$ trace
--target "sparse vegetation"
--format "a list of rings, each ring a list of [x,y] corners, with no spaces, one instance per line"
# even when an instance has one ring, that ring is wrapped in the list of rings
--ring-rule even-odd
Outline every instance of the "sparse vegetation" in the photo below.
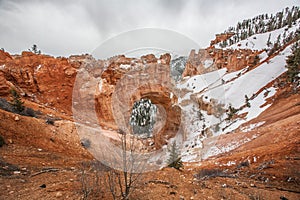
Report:
[[[90,140],[85,138],[83,140],[82,138],[80,142],[81,144],[84,148],[89,148],[91,144]]]
[[[104,186],[105,179],[104,174],[105,167],[99,162],[82,162],[81,164],[79,180],[81,184],[81,188],[82,198],[84,200],[95,198],[103,198]]]
[[[46,124],[53,125],[54,125],[55,120],[52,118],[47,118],[46,120]]]
[[[33,53],[37,54],[41,54],[41,50],[39,50],[36,44],[32,44],[34,45],[29,49],[28,50]]]
[[[223,33],[235,33],[232,37],[227,40],[219,44],[223,48],[229,46],[256,34],[259,34],[268,32],[285,27],[291,28],[296,22],[300,17],[300,8],[294,5],[291,9],[289,8],[284,9],[280,12],[279,12],[274,15],[263,14],[255,17],[251,19],[244,20],[237,23],[236,27],[230,27]],[[271,39],[271,35],[270,33],[268,39],[266,42],[267,46],[270,48],[269,55],[273,54],[277,50],[282,46],[286,44],[295,38],[299,36],[299,29],[288,34],[286,33],[287,29],[284,33],[283,37],[279,38],[272,44]]]
[[[21,112],[14,106],[13,105],[13,101],[9,102],[6,99],[0,98],[0,108],[6,111],[20,114],[21,115],[32,117],[38,117],[36,116],[43,114],[39,111],[36,111],[31,108],[30,108],[23,106],[23,111],[20,107]],[[20,103],[23,102],[19,99],[20,100],[16,100],[18,106],[22,106],[24,104]]]
[[[254,66],[258,64],[259,64],[260,60],[260,58],[257,54],[254,58],[253,63]]]
[[[20,113],[12,104],[12,102],[8,102],[6,99],[2,98],[0,98],[0,108],[6,111],[11,112],[17,113],[21,115],[33,117],[37,117],[37,116],[42,113],[41,112],[33,110],[34,109],[30,108],[24,106],[22,111]]]
[[[155,105],[148,99],[141,99],[141,100],[134,103],[131,114],[130,120],[130,124],[133,128],[133,133],[145,137],[151,137],[152,135],[153,127],[155,123],[155,116],[157,109]]]
[[[110,169],[107,174],[107,186],[113,198],[114,199],[118,199],[127,200],[133,192],[138,185],[142,179],[142,175],[141,171],[143,170],[145,162],[139,160],[138,154],[135,152],[136,148],[136,144],[134,142],[134,136],[127,134],[124,130],[119,130],[120,137],[121,147],[118,158],[114,158],[114,162],[119,162],[112,164],[120,166],[116,166],[116,169]]]
[[[169,147],[169,157],[167,161],[168,165],[168,167],[174,168],[178,170],[182,169],[183,168],[184,168],[181,158],[181,156],[180,156],[178,147],[175,140],[174,142],[173,140],[173,144],[172,142],[170,149]]]
[[[155,139],[140,138],[138,134],[121,130],[117,133],[115,129],[119,124],[108,120],[103,123],[99,115],[99,123],[102,127],[101,134],[105,137],[97,137],[96,125],[88,112],[90,107],[109,119],[109,108],[100,110],[93,103],[94,99],[101,105],[106,105],[105,99],[96,99],[85,92],[83,97],[93,104],[82,107],[73,100],[73,110],[84,114],[73,119],[70,111],[71,102],[68,98],[72,92],[72,83],[56,74],[62,70],[49,71],[50,75],[59,79],[56,84],[48,86],[55,91],[48,93],[44,84],[51,83],[58,79],[49,79],[41,70],[37,75],[41,73],[42,82],[38,82],[42,92],[33,89],[17,79],[12,78],[2,83],[14,84],[17,90],[10,103],[5,84],[1,88],[5,98],[0,98],[0,108],[34,117],[37,112],[21,103],[26,100],[26,105],[44,111],[45,115],[40,119],[34,119],[7,112],[0,109],[0,148],[0,184],[1,199],[124,199],[189,199],[193,200],[200,199],[298,199],[299,193],[299,129],[299,95],[286,95],[290,85],[299,85],[299,58],[296,65],[294,51],[287,61],[287,81],[284,74],[278,75],[267,72],[257,78],[259,86],[252,87],[255,80],[249,78],[251,67],[232,72],[230,68],[215,79],[201,75],[208,84],[207,88],[197,92],[188,91],[185,87],[188,83],[202,85],[202,81],[196,78],[194,83],[185,78],[177,93],[176,88],[170,88],[177,94],[170,103],[168,90],[156,93],[151,99],[165,92],[157,102],[180,105],[181,109],[166,109],[167,115],[166,125]],[[31,58],[33,63],[26,71],[38,69],[35,58],[40,59],[51,70],[56,58],[48,58],[44,62],[40,56],[24,56],[24,60],[18,61],[18,55],[14,55],[7,65],[0,67],[6,79],[21,68],[26,83],[26,74],[22,68]],[[160,153],[166,150],[164,144],[169,141],[169,158],[156,153],[154,159],[148,160],[150,164],[160,164],[168,162],[168,168],[149,172],[142,174],[138,171],[146,165],[138,161],[135,152]],[[139,110],[132,123],[143,128],[141,133],[151,125],[150,117],[144,114],[150,111],[147,101],[143,106],[147,108]],[[100,63],[80,56],[63,59],[62,67],[69,62],[74,66],[86,64],[91,71],[92,63]],[[278,66],[278,72],[282,73],[282,59],[287,55],[281,54],[280,59],[266,60],[272,66]],[[106,160],[98,157],[100,153],[105,153],[112,164],[107,167],[92,159],[97,159],[106,164]],[[111,94],[112,85],[102,85],[104,98]],[[83,139],[79,142],[76,128],[86,133]],[[284,88],[273,88],[272,85],[279,81],[285,82]],[[181,143],[172,140],[182,136],[184,150],[180,151]],[[23,108],[19,112],[14,104],[14,96]],[[124,59],[128,64],[129,59],[122,58],[107,66],[113,67]],[[177,110],[179,114],[178,119],[179,128],[175,129],[177,116],[172,116]],[[196,101],[201,95],[207,95],[205,100],[199,100],[199,109]],[[156,89],[144,90],[152,92],[149,96],[160,89],[158,84]],[[117,147],[111,150],[108,141]],[[59,100],[52,99],[53,94],[57,94]],[[12,65],[13,61],[23,65]],[[24,91],[28,97],[17,91]],[[131,122],[127,118],[126,127]],[[239,96],[237,90],[244,92]],[[292,26],[292,21],[286,23]],[[260,110],[265,110],[258,116]],[[224,92],[217,88],[224,88]],[[134,144],[138,139],[138,145]],[[249,86],[246,91],[245,86]],[[229,105],[230,100],[233,104]]]
[[[239,169],[245,167],[249,167],[250,165],[249,161],[247,160],[245,161],[244,161],[238,164],[237,167]]]
[[[231,120],[233,117],[238,111],[239,110],[235,108],[231,105],[229,105],[227,112],[227,120]]]
[[[287,64],[286,68],[288,69],[287,74],[287,81],[291,83],[295,83],[295,84],[297,88],[299,84],[300,74],[300,46],[299,42],[297,42],[293,45],[292,49],[292,53],[288,58],[286,62]]]
[[[247,107],[251,107],[248,96],[246,94],[245,96],[245,102]]]
[[[0,147],[2,147],[5,143],[4,139],[0,134]]]
[[[13,87],[10,91],[12,97],[11,104],[15,110],[16,111],[19,113],[23,111],[24,109],[24,105],[23,107],[24,102],[21,99],[21,98],[17,92]]]

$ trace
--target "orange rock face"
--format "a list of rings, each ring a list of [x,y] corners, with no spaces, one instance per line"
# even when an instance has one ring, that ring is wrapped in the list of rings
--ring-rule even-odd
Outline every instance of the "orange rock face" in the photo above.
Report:
[[[219,69],[214,65],[214,61],[213,59],[207,50],[200,49],[198,53],[195,52],[195,50],[192,50],[187,61],[187,63],[184,71],[182,75],[183,77],[188,76],[192,76],[205,73]]]
[[[1,85],[0,90],[1,96],[8,96],[10,87],[15,87],[20,93],[20,94],[26,98],[41,104],[48,105],[63,112],[71,114],[72,90],[73,85],[76,74],[76,68],[65,58],[56,58],[44,55],[39,55],[29,52],[23,52],[21,56],[14,56],[14,59],[6,53],[0,52],[0,62],[2,66],[0,73]]]
[[[219,69],[223,68],[227,68],[227,71],[230,72],[236,71],[242,69],[246,67],[250,67],[250,68],[254,67],[258,64],[259,60],[258,54],[262,52],[256,51],[248,49],[240,49],[236,50],[230,49],[218,49],[211,47],[204,50],[200,49],[198,53],[195,53],[195,50],[192,50],[190,54],[187,62],[186,67],[182,75],[183,77],[197,75],[213,71]]]
[[[112,128],[121,127],[126,129],[130,129],[129,124],[129,120],[133,103],[143,98],[150,99],[153,103],[159,106],[160,113],[166,113],[166,118],[161,127],[157,128],[157,132],[154,141],[156,148],[160,148],[166,141],[168,139],[179,129],[181,112],[179,107],[173,105],[178,101],[176,95],[172,89],[169,64],[170,60],[170,54],[165,54],[158,59],[153,55],[142,56],[141,59],[130,59],[123,57],[118,57],[110,61],[107,68],[103,72],[101,76],[101,87],[98,87],[95,96],[96,104],[95,106],[97,115],[100,123],[103,127]]]
[[[155,145],[158,148],[165,144],[167,139],[173,136],[179,128],[181,117],[180,107],[174,106],[177,101],[177,96],[173,90],[173,86],[171,82],[169,62],[171,58],[170,54],[165,54],[158,58],[151,54],[143,56],[139,59],[127,58],[124,56],[116,56],[104,61],[96,60],[92,57],[88,55],[76,56],[71,56],[68,58],[56,58],[45,55],[39,55],[29,52],[23,52],[22,55],[14,56],[10,56],[7,52],[0,51],[0,93],[1,97],[8,97],[10,88],[13,87],[21,94],[23,98],[54,109],[60,112],[70,115],[75,112],[79,113],[78,119],[86,119],[82,122],[98,123],[104,128],[118,129],[129,125],[129,119],[134,102],[142,98],[148,98],[155,104],[159,105],[158,110],[163,116],[156,128]],[[95,117],[91,111],[95,111]],[[96,121],[91,120],[94,117]],[[79,100],[82,102],[75,102]]]
[[[142,98],[147,98],[159,106],[159,113],[165,115],[165,119],[160,119],[160,126],[156,128],[156,132],[154,144],[156,148],[160,148],[166,141],[177,133],[181,122],[181,111],[179,107],[175,106],[177,99],[176,89],[174,91],[171,81],[169,64],[171,59],[170,54],[165,54],[157,58],[151,54],[143,56],[139,59],[116,56],[104,61],[96,60],[89,55],[75,56],[71,56],[68,58],[56,58],[45,55],[39,55],[29,52],[24,52],[19,56],[10,56],[7,52],[0,51],[0,95],[4,97],[8,97],[10,88],[15,87],[24,98],[55,109],[72,116],[72,106],[85,116],[86,121],[95,118],[91,123],[99,123],[103,128],[110,129],[117,129],[126,127],[130,129],[129,124],[129,120],[133,103]],[[190,76],[205,73],[226,67],[230,71],[235,71],[243,68],[246,66],[254,66],[254,60],[258,52],[254,52],[250,50],[223,50],[212,48],[201,50],[197,53],[193,50],[190,55],[182,76]],[[74,90],[74,84],[79,70],[82,75],[82,79],[79,87]],[[80,99],[84,102],[74,102],[74,97]],[[88,116],[91,110],[95,110],[95,116],[92,114]],[[89,76],[84,76],[86,72]],[[89,81],[93,84],[88,85]]]
[[[257,50],[245,49],[218,49],[213,46],[218,43],[224,41],[228,39],[234,35],[234,33],[223,33],[221,34],[217,34],[215,39],[211,41],[210,47],[206,49],[200,49],[197,54],[194,49],[191,51],[184,71],[182,77],[197,75],[209,72],[220,69],[226,67],[228,72],[238,71],[246,67],[253,68],[259,63],[259,59],[258,55],[262,52]]]
[[[251,68],[256,66],[259,62],[259,58],[258,56],[261,52],[256,50],[244,49],[239,49],[235,50],[229,49],[224,50],[212,48],[213,49],[208,49],[209,53],[213,58],[215,62],[214,62],[217,68],[220,69],[225,67],[227,68],[229,72],[240,70],[246,67],[250,67]]]
[[[233,36],[235,33],[224,33],[220,34],[216,34],[216,36],[215,40],[213,40],[211,41],[210,46],[214,46],[213,45],[226,40]]]

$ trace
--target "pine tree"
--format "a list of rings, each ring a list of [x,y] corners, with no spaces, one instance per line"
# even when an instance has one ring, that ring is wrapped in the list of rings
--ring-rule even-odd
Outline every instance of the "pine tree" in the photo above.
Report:
[[[21,99],[21,98],[15,89],[11,89],[10,92],[12,96],[11,104],[16,111],[18,112],[22,112],[24,109],[24,105],[23,107],[24,102]]]
[[[286,36],[286,30],[283,34],[283,40],[285,40]]]
[[[283,14],[284,13],[280,12],[276,15],[278,16],[278,20],[276,28],[278,29],[282,27]]]
[[[152,104],[151,100],[147,99],[141,99],[141,100],[134,103],[130,119],[130,124],[133,128],[134,133],[137,134],[147,134],[147,137],[150,137],[155,123],[155,115],[157,111],[157,107],[153,104]]]
[[[277,44],[280,45],[281,34],[279,34],[276,41]]]
[[[227,112],[227,120],[231,120],[233,117],[238,111],[239,110],[235,108],[231,105],[229,105]]]
[[[37,54],[41,54],[41,50],[38,50],[38,49],[36,44],[32,44],[34,45],[30,48],[32,49],[27,49],[33,53]]]
[[[270,47],[272,43],[271,43],[270,39],[271,41],[271,34],[270,32],[267,42],[267,46]]]
[[[251,107],[248,96],[246,94],[245,96],[245,102],[247,107]]]
[[[286,62],[287,64],[286,68],[288,69],[287,74],[287,81],[292,83],[294,82],[298,82],[299,80],[299,76],[298,76],[300,72],[300,44],[297,42],[292,48],[292,53],[288,58]]]
[[[289,29],[292,25],[293,20],[291,12],[289,12],[286,19],[287,19],[287,22]]]
[[[170,156],[169,154],[169,158],[168,161],[167,159],[168,167],[174,168],[178,170],[179,170],[184,167],[182,162],[181,157],[179,153],[179,152],[176,142],[177,141],[173,141],[173,142],[170,149],[169,150]]]
[[[224,43],[222,45],[223,47],[227,47],[228,43],[227,44],[227,40],[225,40],[221,43]]]

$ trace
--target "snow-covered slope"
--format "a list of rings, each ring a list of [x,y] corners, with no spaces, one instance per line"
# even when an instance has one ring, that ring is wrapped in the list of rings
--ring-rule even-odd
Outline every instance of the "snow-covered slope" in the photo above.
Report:
[[[221,148],[217,148],[215,144],[219,136],[239,129],[243,133],[249,131],[256,127],[260,126],[266,122],[257,122],[254,124],[244,124],[256,118],[272,104],[272,98],[276,93],[278,89],[271,83],[286,71],[286,59],[292,52],[292,45],[296,40],[300,38],[300,8],[295,6],[290,9],[288,7],[274,15],[264,14],[238,23],[236,27],[231,27],[222,34],[218,34],[216,39],[211,42],[213,49],[221,49],[225,52],[235,52],[229,50],[245,49],[249,49],[255,52],[260,52],[259,57],[259,61],[256,65],[251,67],[247,66],[241,70],[228,73],[227,71],[232,71],[232,66],[207,73],[190,77],[185,77],[183,80],[177,79],[177,89],[179,90],[178,103],[182,110],[182,135],[175,138],[181,146],[183,161],[198,161],[205,158],[232,150],[247,142],[257,137],[256,135],[229,143]],[[179,65],[181,71],[186,59],[171,63],[171,66]],[[227,58],[231,56],[226,54],[223,58],[222,56],[216,58],[215,62],[220,61],[227,56]]]
[[[247,38],[229,46],[224,48],[237,49],[245,49],[260,50],[267,49],[265,50],[272,48],[277,41],[279,42],[279,45],[283,45],[285,42],[286,38],[290,36],[294,38],[295,33],[300,30],[300,19],[298,19],[296,23],[289,28],[288,26],[268,32],[259,34],[252,35],[251,37]],[[216,45],[216,48],[221,48],[221,44],[217,44],[219,45]],[[269,45],[268,43],[269,40]]]
[[[179,104],[183,112],[183,120],[182,124],[185,136],[182,145],[182,155],[184,161],[194,161],[214,155],[237,147],[243,143],[237,144],[229,148],[223,148],[223,150],[213,150],[213,142],[216,141],[218,136],[235,130],[240,127],[242,129],[241,125],[255,118],[272,104],[266,104],[268,98],[270,98],[275,94],[277,89],[273,86],[269,87],[266,86],[286,71],[286,57],[291,54],[291,44],[281,52],[267,62],[262,63],[261,65],[249,71],[246,68],[236,72],[227,73],[225,68],[205,74],[194,76],[177,84],[177,87],[180,91]],[[207,138],[211,139],[212,148],[206,148],[204,153],[203,141]],[[200,102],[211,105],[213,111],[209,112],[201,107]],[[230,114],[235,114],[236,118],[230,118]],[[230,113],[230,108],[234,110],[234,113]],[[245,127],[243,131],[247,130]]]
[[[262,50],[264,49],[269,50],[275,47],[276,48],[287,44],[298,36],[300,35],[300,8],[295,6],[293,7],[284,9],[274,15],[263,14],[255,17],[251,19],[244,20],[240,22],[234,27],[230,27],[223,33],[230,33],[231,37],[226,40],[222,41],[215,45],[216,48],[248,49],[258,50]]]

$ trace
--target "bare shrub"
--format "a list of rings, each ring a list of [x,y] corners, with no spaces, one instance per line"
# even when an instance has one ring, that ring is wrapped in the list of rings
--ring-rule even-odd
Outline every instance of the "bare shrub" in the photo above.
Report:
[[[104,171],[107,169],[100,162],[96,161],[91,161],[93,162],[82,162],[81,164],[79,182],[81,183],[81,187],[82,199],[86,200],[88,199],[103,198],[103,195],[105,191],[105,175]]]
[[[126,134],[126,131],[119,130],[120,138],[120,143],[121,149],[115,159],[121,158],[119,169],[110,169],[107,173],[106,183],[113,198],[114,199],[120,199],[127,200],[142,180],[142,175],[141,171],[143,168],[145,163],[140,161],[137,153],[135,153],[136,147],[135,143],[134,136],[130,134]]]

